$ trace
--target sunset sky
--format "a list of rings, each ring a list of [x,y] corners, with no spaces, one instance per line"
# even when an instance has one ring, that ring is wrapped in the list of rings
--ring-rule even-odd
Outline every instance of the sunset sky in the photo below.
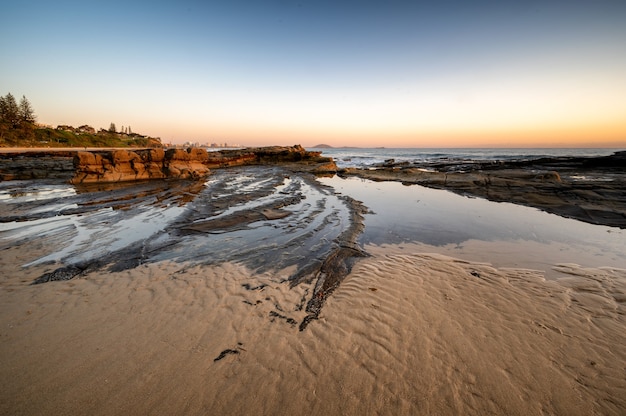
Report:
[[[164,144],[190,141],[239,143],[244,145],[301,144],[308,147],[322,142],[335,146],[436,147],[568,147],[626,147],[626,1],[393,1],[144,1],[25,1],[5,2],[0,8],[0,95],[27,96],[42,124],[91,125],[96,128],[131,126],[135,132],[161,137]]]

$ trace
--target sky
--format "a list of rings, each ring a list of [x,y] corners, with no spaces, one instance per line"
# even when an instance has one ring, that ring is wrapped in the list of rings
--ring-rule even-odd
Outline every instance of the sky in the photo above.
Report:
[[[30,101],[41,124],[89,125],[99,128],[130,126],[134,132],[159,137],[164,143],[211,142],[251,146],[291,144],[378,147],[626,147],[626,0],[513,1],[236,1],[39,1],[21,0],[0,5],[0,95],[10,92],[19,99],[24,95]]]

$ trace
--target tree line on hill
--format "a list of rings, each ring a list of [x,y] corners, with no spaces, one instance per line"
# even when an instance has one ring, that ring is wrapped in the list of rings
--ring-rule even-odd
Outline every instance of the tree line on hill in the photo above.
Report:
[[[83,126],[76,128],[69,126],[59,126],[55,129],[50,127],[36,125],[36,116],[31,104],[25,96],[18,102],[10,92],[4,96],[0,96],[0,147],[118,147],[162,147],[160,139],[145,136],[132,132],[130,126],[123,128],[118,134],[115,124],[112,122],[108,130],[101,129],[98,133],[91,126]]]

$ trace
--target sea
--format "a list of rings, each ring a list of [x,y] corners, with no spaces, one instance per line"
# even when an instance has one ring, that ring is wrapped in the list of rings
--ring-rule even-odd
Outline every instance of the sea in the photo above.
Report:
[[[417,164],[476,162],[530,160],[548,157],[580,157],[607,156],[624,149],[614,148],[380,148],[339,147],[341,148],[306,148],[312,151],[321,151],[323,156],[328,156],[333,158],[339,168],[356,167],[370,167],[382,164],[387,160],[392,159],[396,162],[408,162]]]

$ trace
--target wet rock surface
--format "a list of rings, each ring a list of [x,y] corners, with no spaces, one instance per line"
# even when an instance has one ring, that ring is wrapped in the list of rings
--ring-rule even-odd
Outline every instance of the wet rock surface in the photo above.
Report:
[[[415,184],[440,189],[446,189],[463,195],[476,196],[499,202],[509,202],[533,207],[565,217],[591,223],[626,228],[626,152],[618,152],[611,156],[599,157],[570,157],[500,162],[480,162],[454,161],[433,163],[411,164],[403,162],[397,164],[391,159],[375,169],[343,169],[338,173],[343,176],[354,176],[379,181],[398,181],[408,185]]]
[[[36,284],[68,280],[96,271],[120,271],[163,260],[205,265],[233,262],[241,263],[258,272],[289,269],[291,274],[281,283],[287,285],[311,285],[311,298],[293,306],[294,311],[306,304],[307,318],[299,327],[303,330],[309,322],[317,317],[325,300],[348,273],[355,258],[365,255],[355,242],[362,229],[362,212],[366,209],[351,198],[336,194],[332,188],[321,185],[311,173],[295,172],[278,166],[248,166],[216,170],[206,181],[155,180],[126,183],[103,183],[72,185],[59,181],[24,181],[0,182],[0,249],[35,241],[47,248],[44,255],[24,267],[47,264],[49,270],[31,283]],[[278,311],[289,320],[288,313]]]
[[[20,152],[16,153],[0,153],[0,181],[6,181],[30,179],[70,179],[74,173],[73,156],[74,152],[39,152],[27,153]]]

